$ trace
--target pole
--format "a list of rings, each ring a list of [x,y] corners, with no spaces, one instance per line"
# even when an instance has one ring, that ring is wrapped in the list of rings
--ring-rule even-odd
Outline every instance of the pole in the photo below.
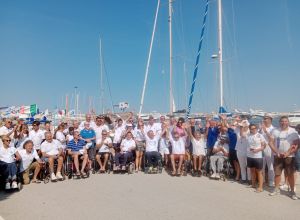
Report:
[[[144,83],[143,87],[141,100],[139,112],[139,116],[140,116],[143,108],[144,98],[145,92],[147,81],[149,71],[149,67],[151,59],[152,50],[153,44],[155,33],[157,21],[158,13],[159,12],[160,0],[158,0],[156,11],[154,23],[152,34],[150,45],[150,47],[148,57],[146,68],[145,75]]]
[[[220,107],[223,107],[223,50],[222,33],[222,0],[218,0],[218,32],[219,50],[219,65],[220,83]]]
[[[169,87],[170,105],[170,114],[173,114],[173,96],[172,79],[173,75],[172,64],[172,0],[169,0],[169,20],[168,18],[169,26],[169,50],[170,56],[169,60],[170,70],[170,78]]]
[[[103,82],[103,67],[102,52],[102,41],[100,37],[100,91],[101,89],[100,94],[101,105],[102,111],[99,111],[103,113],[101,114],[104,114],[104,97]]]

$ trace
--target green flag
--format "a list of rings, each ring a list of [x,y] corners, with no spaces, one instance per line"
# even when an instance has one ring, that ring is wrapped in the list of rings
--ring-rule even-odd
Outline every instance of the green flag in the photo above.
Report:
[[[33,114],[37,114],[37,105],[36,104],[32,104],[31,106],[30,104],[30,113]]]

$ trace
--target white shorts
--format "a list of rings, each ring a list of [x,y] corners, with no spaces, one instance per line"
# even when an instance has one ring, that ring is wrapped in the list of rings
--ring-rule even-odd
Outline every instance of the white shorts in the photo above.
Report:
[[[85,146],[86,149],[88,149],[94,144],[92,143],[87,143]]]
[[[160,150],[160,154],[163,156],[164,155],[169,155],[170,153],[168,148],[165,148]]]

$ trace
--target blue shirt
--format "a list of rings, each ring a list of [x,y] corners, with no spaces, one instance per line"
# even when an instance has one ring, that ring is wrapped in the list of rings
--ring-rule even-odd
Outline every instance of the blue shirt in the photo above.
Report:
[[[229,145],[229,149],[231,150],[235,150],[236,145],[237,141],[237,136],[235,132],[232,128],[228,128],[227,135],[228,133]]]
[[[83,149],[83,148],[85,145],[86,144],[85,141],[80,139],[76,142],[75,141],[74,139],[72,140],[67,144],[67,148],[74,152],[78,152],[79,150]]]
[[[214,128],[209,127],[208,129],[207,142],[207,148],[213,148],[215,144],[216,140],[217,141],[219,133],[219,129],[216,127],[212,127]]]
[[[96,136],[95,131],[91,129],[87,130],[88,129],[84,129],[82,130],[81,130],[80,134],[83,139],[90,139],[95,137]]]

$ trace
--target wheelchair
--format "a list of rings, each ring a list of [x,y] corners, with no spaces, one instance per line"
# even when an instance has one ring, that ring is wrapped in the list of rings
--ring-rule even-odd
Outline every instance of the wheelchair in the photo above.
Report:
[[[116,170],[113,169],[113,172],[114,174],[118,173],[123,174],[127,173],[129,174],[133,174],[135,170],[135,151],[132,151],[132,157],[128,159],[128,160],[125,165],[125,169],[124,170],[120,169]],[[124,160],[124,157],[120,157],[120,163],[121,165]],[[113,166],[115,166],[115,161],[113,161]]]
[[[50,172],[49,163],[48,161],[44,161],[44,162],[41,168],[40,175],[41,180],[43,180],[44,184],[50,183],[49,182],[51,178],[50,175],[51,174]],[[64,178],[60,181],[64,181],[66,178],[64,166],[64,162],[61,170],[61,174],[63,177]],[[58,164],[58,162],[56,158],[54,161],[54,172],[56,172]],[[56,181],[52,181],[52,182],[56,182],[59,180],[54,180]],[[43,158],[42,160],[44,160]]]
[[[227,180],[233,177],[234,175],[234,168],[232,166],[228,157],[226,157],[223,163],[223,166],[219,174],[220,174],[220,180],[226,181]],[[209,176],[211,179],[212,170],[210,165],[209,171],[210,171],[208,175],[206,176]]]
[[[95,159],[94,168],[95,173],[97,170],[99,174],[100,173],[106,173],[111,174],[109,173],[113,170],[113,166],[114,162],[112,153],[109,152],[108,154],[109,154],[105,169],[105,171],[104,172],[100,172],[100,167],[97,161],[97,159]],[[100,160],[104,161],[104,154],[101,154],[97,153],[95,158],[96,158],[98,154],[100,156]]]
[[[143,159],[144,171],[145,174],[153,174],[162,173],[163,165],[162,161],[162,157],[160,153],[158,151],[159,157],[160,155],[158,162],[157,160],[157,165],[156,167],[152,167],[149,165],[149,161],[146,160],[146,151],[143,155]]]
[[[68,178],[69,179],[81,179],[88,178],[90,176],[89,161],[87,161],[84,171],[86,174],[86,176],[80,175],[76,175],[76,169],[75,164],[71,155],[69,153],[66,157],[65,168],[65,174]],[[81,170],[81,168],[83,160],[83,155],[79,155],[79,170]]]

